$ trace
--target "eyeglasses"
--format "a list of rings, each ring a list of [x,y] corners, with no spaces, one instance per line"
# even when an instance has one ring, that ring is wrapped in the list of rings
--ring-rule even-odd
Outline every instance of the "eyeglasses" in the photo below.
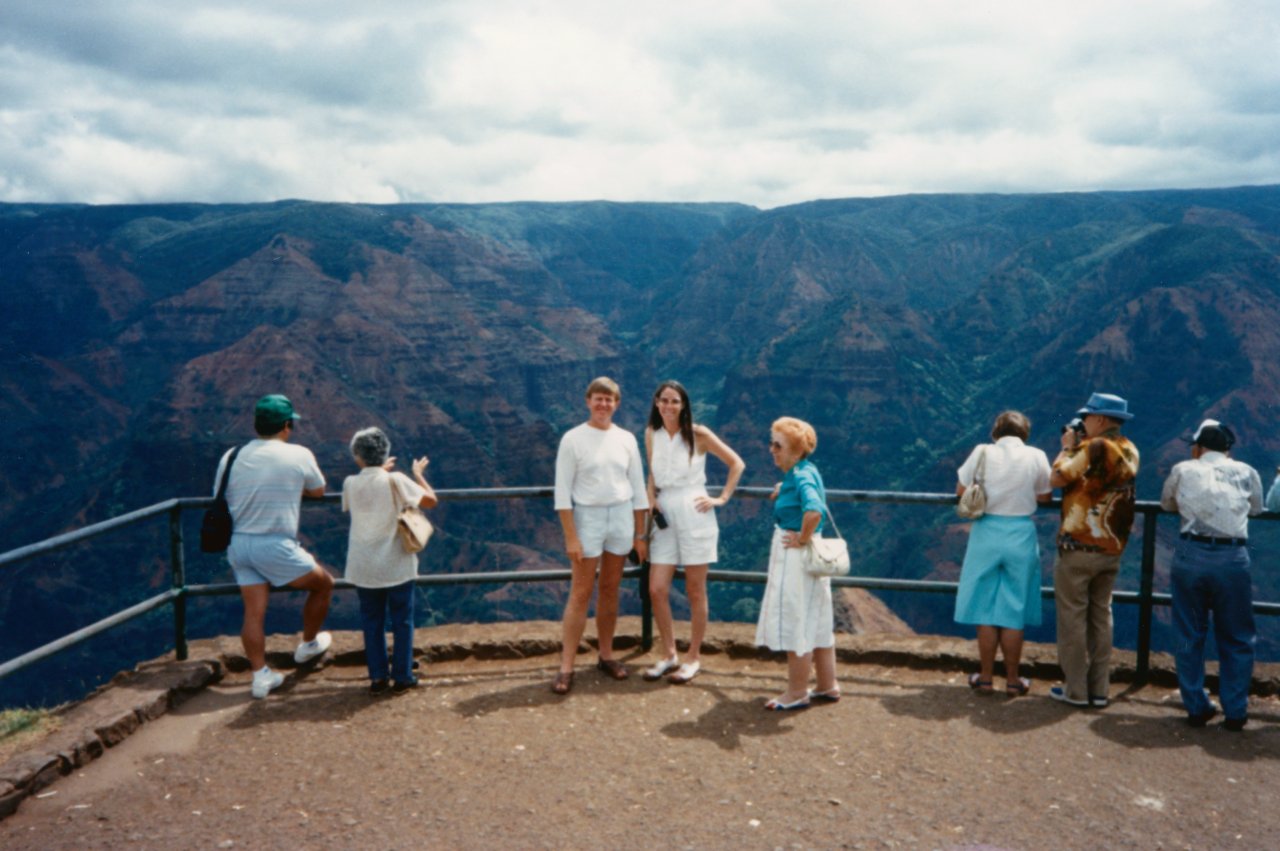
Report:
[[[769,448],[772,450],[781,450],[784,448],[783,444],[777,441],[769,441]]]

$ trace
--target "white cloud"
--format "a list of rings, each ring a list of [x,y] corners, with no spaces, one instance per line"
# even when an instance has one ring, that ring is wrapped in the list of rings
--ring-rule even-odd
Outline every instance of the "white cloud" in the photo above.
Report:
[[[609,199],[732,200],[770,206],[815,198],[927,191],[1046,191],[1280,183],[1280,21],[1266,3],[1219,0],[1060,4],[918,0],[908,3],[759,0],[748,2],[486,2],[254,3],[247,0],[123,0],[111,4],[9,0],[0,23],[0,201],[254,201],[291,197],[364,202]]]

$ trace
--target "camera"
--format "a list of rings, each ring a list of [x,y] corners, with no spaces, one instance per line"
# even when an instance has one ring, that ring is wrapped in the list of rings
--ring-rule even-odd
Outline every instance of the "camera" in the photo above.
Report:
[[[1085,430],[1082,418],[1077,416],[1064,425],[1061,430],[1064,435],[1069,430],[1076,432],[1081,437],[1085,435]]]
[[[666,529],[669,523],[661,511],[661,510],[655,507],[652,513],[652,518],[655,526],[659,529]]]

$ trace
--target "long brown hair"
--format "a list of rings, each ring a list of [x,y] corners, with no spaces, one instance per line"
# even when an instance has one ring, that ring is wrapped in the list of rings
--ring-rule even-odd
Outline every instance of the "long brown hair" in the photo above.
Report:
[[[663,390],[670,388],[676,391],[681,399],[682,405],[679,417],[679,430],[688,448],[689,456],[693,458],[695,440],[693,430],[692,412],[689,397],[685,388],[676,380],[666,380],[659,384],[653,395],[648,421],[648,427],[655,431],[664,427],[663,420],[658,407],[658,399]]]

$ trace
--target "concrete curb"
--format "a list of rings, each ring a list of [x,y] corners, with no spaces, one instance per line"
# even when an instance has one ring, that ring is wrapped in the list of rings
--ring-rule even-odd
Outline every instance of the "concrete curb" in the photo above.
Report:
[[[83,700],[58,710],[59,727],[30,750],[18,754],[0,766],[0,820],[12,814],[26,797],[36,794],[59,777],[89,763],[126,738],[146,722],[160,717],[191,695],[222,678],[224,669],[216,660],[203,659],[186,661],[156,660],[142,664],[133,671],[120,673]]]

